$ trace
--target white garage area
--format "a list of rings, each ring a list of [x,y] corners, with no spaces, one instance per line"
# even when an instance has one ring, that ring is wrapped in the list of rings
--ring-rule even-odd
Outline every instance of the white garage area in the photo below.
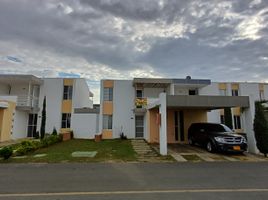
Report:
[[[96,133],[98,133],[99,121],[99,115],[98,113],[80,112],[75,112],[72,117],[71,122],[71,126],[74,134],[74,138],[87,139],[94,139]]]

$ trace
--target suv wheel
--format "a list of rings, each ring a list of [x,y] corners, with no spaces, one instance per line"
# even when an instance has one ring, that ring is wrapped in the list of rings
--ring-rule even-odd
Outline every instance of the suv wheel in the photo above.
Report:
[[[190,137],[189,139],[188,137],[188,142],[190,145],[194,145],[195,144],[192,137]]]
[[[211,153],[214,152],[214,148],[212,142],[210,141],[209,140],[206,146],[207,151]]]

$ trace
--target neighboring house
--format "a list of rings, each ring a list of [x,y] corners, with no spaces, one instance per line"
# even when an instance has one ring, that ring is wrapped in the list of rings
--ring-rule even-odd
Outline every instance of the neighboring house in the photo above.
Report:
[[[232,108],[233,122],[233,126],[236,132],[246,132],[249,142],[249,150],[253,152],[257,151],[253,132],[254,106],[255,100],[268,99],[268,84],[258,83],[213,83],[209,80],[195,79],[188,77],[185,79],[165,79],[135,78],[132,80],[101,80],[100,107],[100,118],[99,129],[103,139],[116,138],[123,132],[128,138],[143,138],[152,143],[160,143],[160,153],[164,155],[167,154],[167,143],[187,143],[188,138],[187,134],[190,124],[194,122],[223,122],[224,117],[223,108]]]
[[[77,108],[93,108],[93,101],[92,99],[93,95],[90,91],[86,82],[85,79],[77,78],[70,79],[68,78],[39,78],[32,75],[8,75],[4,74],[0,76],[0,106],[0,124],[1,122],[2,113],[7,111],[6,104],[12,110],[11,106],[15,105],[12,116],[4,119],[9,124],[11,124],[9,129],[5,128],[4,134],[1,127],[1,138],[3,134],[5,135],[5,139],[0,139],[3,141],[11,139],[30,137],[35,137],[40,128],[42,113],[42,107],[45,96],[46,98],[46,132],[51,133],[55,127],[58,132],[68,132],[80,126],[79,115],[73,111]],[[74,133],[74,137],[79,136],[85,138],[92,138],[96,132],[96,126],[93,134],[86,131],[80,133],[78,131],[76,136]],[[93,117],[98,118],[97,113]]]

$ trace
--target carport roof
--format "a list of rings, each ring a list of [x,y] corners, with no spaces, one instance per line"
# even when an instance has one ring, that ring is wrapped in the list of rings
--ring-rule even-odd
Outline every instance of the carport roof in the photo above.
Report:
[[[248,108],[249,106],[249,97],[247,96],[214,96],[184,95],[167,95],[167,107],[173,107],[188,108],[192,108],[217,109],[231,107],[237,107]]]

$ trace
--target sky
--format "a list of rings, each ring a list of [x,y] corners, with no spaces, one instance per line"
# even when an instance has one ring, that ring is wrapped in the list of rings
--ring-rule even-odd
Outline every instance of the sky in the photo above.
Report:
[[[185,78],[188,74],[193,78],[211,79],[213,81],[249,81],[268,82],[268,0],[134,0],[18,0],[0,0],[0,73],[11,74],[15,73],[26,74],[31,74],[41,77],[80,77],[86,79],[91,90],[95,94],[94,102],[99,103],[99,80],[104,79],[131,79],[135,77],[154,77]]]

